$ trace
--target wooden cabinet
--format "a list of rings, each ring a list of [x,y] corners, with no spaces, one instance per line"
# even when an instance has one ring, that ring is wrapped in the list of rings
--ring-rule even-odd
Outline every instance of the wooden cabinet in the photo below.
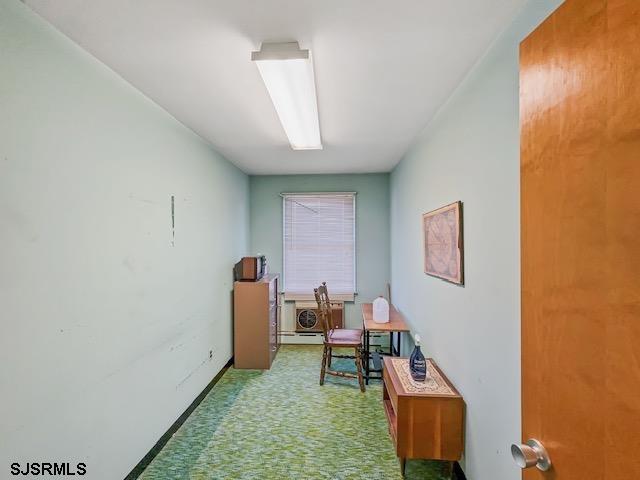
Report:
[[[464,400],[431,358],[427,360],[431,379],[424,385],[412,381],[408,372],[408,358],[384,357],[383,382],[383,403],[389,426],[389,431],[401,464],[401,469],[404,475],[405,459],[429,459],[455,461],[460,459],[463,451],[463,426]]]
[[[278,275],[274,274],[263,277],[257,282],[240,281],[234,282],[234,368],[249,369],[269,369],[279,347],[280,313],[281,308],[278,295],[279,281]]]

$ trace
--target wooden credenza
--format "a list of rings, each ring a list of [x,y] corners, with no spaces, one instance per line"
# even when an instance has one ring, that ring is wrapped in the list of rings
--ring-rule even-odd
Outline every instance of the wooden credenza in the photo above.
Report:
[[[278,292],[279,284],[279,276],[275,274],[270,274],[255,282],[240,281],[234,282],[234,367],[241,369],[269,369],[279,347],[280,313],[280,308]]]
[[[418,388],[416,383],[412,383],[408,369],[403,364],[408,366],[408,358],[384,357],[383,380],[383,403],[389,426],[389,432],[400,460],[401,470],[404,476],[405,459],[429,459],[455,461],[460,459],[463,451],[463,435],[464,401],[455,388],[440,370],[432,359],[427,359],[430,377],[428,390]]]

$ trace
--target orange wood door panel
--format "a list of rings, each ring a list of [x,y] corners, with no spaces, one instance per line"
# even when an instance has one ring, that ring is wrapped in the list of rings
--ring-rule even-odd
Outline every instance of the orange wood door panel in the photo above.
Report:
[[[640,205],[640,0],[609,0],[607,11],[608,40],[607,52],[610,75],[608,80],[607,143],[607,259],[608,301],[610,307],[606,340],[606,387],[605,412],[607,419],[605,435],[606,478],[640,478]]]
[[[523,439],[536,438],[546,446],[554,466],[550,472],[527,469],[523,477],[564,480],[640,478],[640,188],[640,2],[636,0],[568,0],[520,45],[522,308],[522,389]]]

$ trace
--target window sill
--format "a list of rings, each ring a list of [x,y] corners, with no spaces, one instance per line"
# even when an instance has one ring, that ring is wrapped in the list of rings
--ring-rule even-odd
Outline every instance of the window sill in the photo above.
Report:
[[[298,294],[283,292],[285,302],[286,301],[315,301],[315,296],[312,294]],[[355,297],[356,293],[350,294],[332,295],[329,291],[329,296],[332,301],[336,301],[351,302],[355,301]]]

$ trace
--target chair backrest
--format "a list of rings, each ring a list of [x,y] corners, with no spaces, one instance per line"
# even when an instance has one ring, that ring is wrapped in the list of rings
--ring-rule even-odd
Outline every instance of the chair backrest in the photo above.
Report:
[[[325,281],[318,288],[314,289],[314,293],[318,307],[318,311],[320,315],[322,328],[325,341],[328,341],[329,333],[333,326],[331,303],[328,294],[328,292]]]

